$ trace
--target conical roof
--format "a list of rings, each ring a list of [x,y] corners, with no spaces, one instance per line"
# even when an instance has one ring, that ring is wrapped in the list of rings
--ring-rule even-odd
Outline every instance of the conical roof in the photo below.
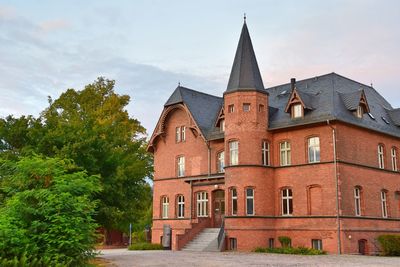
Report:
[[[227,88],[226,93],[237,91],[241,91],[246,90],[252,91],[254,90],[264,92],[266,93],[258,66],[256,58],[247,26],[245,21],[243,25],[236,53],[231,72]]]

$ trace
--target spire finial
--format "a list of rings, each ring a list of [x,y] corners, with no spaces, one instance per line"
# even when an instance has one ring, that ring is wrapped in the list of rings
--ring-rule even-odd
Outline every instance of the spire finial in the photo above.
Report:
[[[179,80],[178,82],[178,87],[182,86],[181,85],[181,82]]]
[[[246,23],[246,17],[247,19],[246,14],[245,12],[244,14],[244,18],[243,16],[244,20],[244,23]]]

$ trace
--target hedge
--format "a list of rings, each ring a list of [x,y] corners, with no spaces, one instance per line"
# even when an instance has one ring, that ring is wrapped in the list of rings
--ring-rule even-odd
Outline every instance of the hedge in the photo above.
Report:
[[[160,244],[146,243],[135,243],[137,244],[133,244],[127,249],[132,250],[162,250],[163,248],[164,247]]]
[[[311,249],[313,248],[299,247],[287,247],[271,248],[257,247],[254,251],[254,252],[265,253],[271,253],[286,254],[290,254],[309,255],[322,255],[326,254],[326,252],[321,250]]]
[[[383,255],[388,256],[400,256],[400,235],[382,235],[377,238],[377,239],[381,246],[383,251]]]

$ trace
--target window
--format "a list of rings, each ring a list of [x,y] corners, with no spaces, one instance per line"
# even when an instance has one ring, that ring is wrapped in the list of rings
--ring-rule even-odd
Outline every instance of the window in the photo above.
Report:
[[[312,248],[318,250],[323,250],[322,245],[322,240],[318,239],[312,239]]]
[[[379,144],[381,145],[378,145],[378,160],[379,168],[384,169],[384,149],[383,145]]]
[[[243,111],[245,112],[249,112],[250,110],[250,104],[248,103],[243,103]]]
[[[217,154],[217,172],[219,173],[223,173],[224,171],[224,166],[225,162],[224,155],[224,151],[223,151]]]
[[[220,132],[224,132],[225,130],[225,120],[221,120],[220,125]]]
[[[364,111],[363,110],[362,106],[358,106],[356,111],[356,115],[358,118],[362,118],[363,116]]]
[[[269,238],[268,243],[268,247],[270,248],[274,248],[274,238]]]
[[[184,156],[179,156],[177,159],[177,163],[178,177],[183,177],[185,174],[185,160]]]
[[[355,187],[354,190],[355,209],[355,215],[357,216],[361,216],[361,191],[360,187]]]
[[[313,137],[308,139],[308,159],[309,163],[313,163],[320,162],[320,144],[319,137]]]
[[[246,215],[254,215],[254,189],[250,188],[247,188],[246,191]]]
[[[259,112],[263,112],[264,110],[264,105],[260,104],[259,107]]]
[[[234,111],[234,105],[232,104],[228,106],[228,113],[233,113]]]
[[[392,170],[394,171],[398,171],[397,164],[397,149],[394,147],[392,147],[391,152],[391,156]]]
[[[238,156],[239,152],[238,143],[240,142],[236,141],[231,141],[230,143],[229,141],[230,157],[230,165],[238,165]]]
[[[286,166],[291,164],[291,156],[290,143],[286,141],[281,143],[280,144],[280,165],[282,166]]]
[[[184,126],[178,126],[180,127],[176,127],[176,141],[177,143],[185,141],[186,137],[186,127]]]
[[[229,249],[232,250],[237,250],[237,239],[235,238],[229,238]]]
[[[293,211],[293,201],[292,190],[288,188],[282,190],[282,215],[288,216],[292,215]]]
[[[388,213],[387,198],[387,191],[383,190],[381,192],[381,200],[382,212],[382,216],[383,218],[387,218],[388,217]]]
[[[267,166],[271,165],[270,164],[270,154],[269,143],[266,141],[262,141],[262,165]]]
[[[207,217],[208,215],[208,193],[206,192],[198,192],[197,195],[197,216],[200,217]]]
[[[184,196],[182,195],[178,195],[177,200],[177,217],[180,218],[184,218],[184,211],[185,213],[184,208],[185,203],[184,200]]]
[[[231,192],[232,196],[232,215],[237,215],[238,201],[237,191],[234,187]]]
[[[162,218],[164,219],[168,218],[169,206],[169,198],[167,196],[163,196],[165,197],[162,197]]]
[[[296,104],[292,106],[292,118],[299,118],[303,117],[303,108],[301,104]]]

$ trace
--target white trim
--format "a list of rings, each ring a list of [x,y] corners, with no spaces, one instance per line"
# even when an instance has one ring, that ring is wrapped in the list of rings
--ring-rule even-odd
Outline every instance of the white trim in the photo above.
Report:
[[[381,200],[382,216],[383,218],[387,218],[388,217],[388,213],[387,196],[387,192],[383,190],[381,192]]]
[[[253,188],[247,188],[245,189],[246,193],[246,214],[247,216],[251,216],[255,215],[254,195],[255,191]],[[252,206],[252,213],[249,213],[248,210],[248,200],[251,200]],[[252,194],[250,195],[248,195],[248,190],[251,190]]]
[[[167,196],[163,196],[162,199],[162,217],[163,219],[167,219],[168,218],[169,208],[169,198]]]
[[[232,188],[231,193],[231,201],[232,199],[231,203],[232,207],[231,211],[231,215],[235,216],[237,215],[238,201],[237,189],[236,188]],[[233,203],[236,202],[236,210],[234,213],[234,207]],[[235,191],[235,195],[234,193]]]
[[[231,162],[229,162],[231,166],[234,165],[238,165],[239,153],[239,142],[237,141],[232,141],[230,142],[229,143],[229,152],[230,150],[229,161]]]
[[[383,145],[379,144],[378,147],[378,164],[379,168],[384,169],[384,149]]]
[[[290,142],[286,141],[284,141],[279,144],[280,148],[280,165],[282,166],[286,166],[291,165],[291,147]]]
[[[398,171],[397,162],[397,151],[395,147],[392,147],[391,150],[391,156],[392,170],[394,171]]]
[[[264,140],[262,142],[262,164],[265,166],[269,166],[270,164],[270,145],[268,141]]]
[[[184,218],[185,210],[185,203],[184,196],[182,195],[178,195],[177,198],[177,218]]]
[[[284,188],[286,189],[282,189],[281,196],[282,214],[282,216],[292,216],[293,212],[293,194],[292,189],[288,188]],[[286,207],[286,213],[284,212],[285,210],[285,205]],[[286,197],[285,195],[286,192]],[[292,209],[292,213],[291,211]]]
[[[354,190],[354,198],[355,204],[354,208],[355,212],[355,216],[361,216],[361,189],[359,187],[355,187]]]
[[[208,217],[208,193],[204,191],[197,193],[197,217]]]
[[[320,162],[320,142],[319,137],[312,137],[308,138],[308,162],[311,163],[315,163]]]

